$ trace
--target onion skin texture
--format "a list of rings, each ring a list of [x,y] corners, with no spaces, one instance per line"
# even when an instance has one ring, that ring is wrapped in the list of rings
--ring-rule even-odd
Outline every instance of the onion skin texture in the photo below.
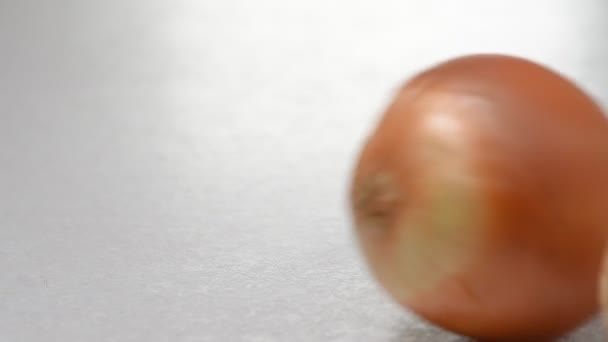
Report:
[[[605,250],[602,270],[600,279],[599,300],[601,305],[602,311],[602,317],[605,330],[608,332],[608,249]]]
[[[425,319],[450,331],[487,341],[549,341],[572,330],[593,316],[598,310],[598,280],[608,228],[608,123],[599,106],[572,82],[543,66],[517,57],[498,55],[472,55],[450,60],[426,70],[409,81],[399,91],[364,146],[353,176],[350,195],[356,233],[363,252],[373,274],[394,299]]]

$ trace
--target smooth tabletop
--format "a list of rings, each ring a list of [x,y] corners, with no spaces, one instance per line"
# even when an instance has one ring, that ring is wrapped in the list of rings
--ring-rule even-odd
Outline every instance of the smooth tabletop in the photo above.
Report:
[[[608,103],[608,2],[602,0],[480,1],[360,1],[202,0],[16,1],[0,0],[0,342],[86,341],[90,342],[165,341],[373,341],[402,342],[466,340],[431,327],[392,302],[369,274],[354,241],[346,199],[350,173],[362,142],[397,87],[416,71],[447,58],[478,51],[515,54],[542,62],[571,77],[602,103]],[[603,340],[600,324],[587,326],[566,341],[594,342]]]

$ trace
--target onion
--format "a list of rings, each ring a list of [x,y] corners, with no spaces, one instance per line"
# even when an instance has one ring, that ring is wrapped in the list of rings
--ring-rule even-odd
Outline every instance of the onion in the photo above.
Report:
[[[598,275],[608,230],[608,122],[597,104],[570,81],[541,65],[516,57],[497,55],[472,55],[451,60],[428,69],[410,80],[397,94],[362,150],[352,179],[351,200],[356,231],[363,252],[374,275],[394,299],[425,319],[449,330],[476,338],[497,341],[540,341],[564,334],[591,317],[597,310]]]

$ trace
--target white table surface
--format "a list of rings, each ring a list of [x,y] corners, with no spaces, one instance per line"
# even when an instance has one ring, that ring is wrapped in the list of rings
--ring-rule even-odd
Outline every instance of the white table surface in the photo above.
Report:
[[[359,145],[397,86],[419,69],[446,58],[472,52],[505,52],[532,58],[565,72],[604,104],[608,99],[608,2],[601,0],[482,1],[222,0],[58,0],[52,1],[0,0],[0,342],[41,341],[258,341],[465,341],[429,326],[391,302],[369,274],[354,244],[346,202],[346,188]],[[588,326],[567,341],[602,341],[600,325]]]

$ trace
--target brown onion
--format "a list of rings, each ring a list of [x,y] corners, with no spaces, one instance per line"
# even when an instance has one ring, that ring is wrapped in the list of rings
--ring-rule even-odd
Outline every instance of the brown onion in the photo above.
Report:
[[[598,274],[608,229],[608,122],[597,104],[568,80],[547,68],[520,58],[497,55],[474,55],[451,60],[423,72],[407,83],[399,92],[364,147],[353,178],[351,197],[357,233],[362,249],[375,276],[396,300],[427,320],[452,331],[473,337],[495,341],[540,341],[558,336],[574,328],[597,311]]]

